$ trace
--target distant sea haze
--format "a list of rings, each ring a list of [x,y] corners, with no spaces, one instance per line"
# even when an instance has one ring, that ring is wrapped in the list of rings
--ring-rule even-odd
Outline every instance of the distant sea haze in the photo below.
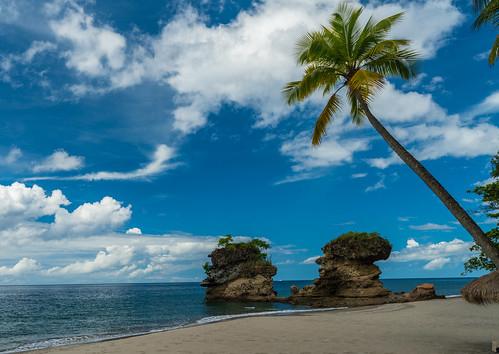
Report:
[[[204,289],[197,283],[166,283],[164,284],[124,284],[78,285],[12,286],[0,286],[0,352],[16,352],[62,345],[89,342],[179,327],[195,323],[205,323],[215,319],[227,319],[234,315],[273,311],[288,311],[302,310],[306,308],[277,303],[227,303],[205,304],[204,299]],[[386,287],[393,291],[411,291],[418,283],[434,283],[438,293],[444,295],[457,295],[462,287],[473,279],[467,278],[440,278],[438,279],[387,279],[383,280]],[[291,285],[305,286],[311,281],[275,281],[275,288],[280,296],[287,296]]]

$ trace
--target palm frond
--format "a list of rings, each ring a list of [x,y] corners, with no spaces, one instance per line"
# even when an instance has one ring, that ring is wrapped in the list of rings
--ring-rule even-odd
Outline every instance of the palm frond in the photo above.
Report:
[[[284,86],[282,91],[289,105],[304,100],[319,88],[323,88],[323,89],[334,86],[337,82],[339,78],[334,68],[315,65],[312,64],[307,67],[302,80],[290,82]]]
[[[317,90],[321,90],[324,96],[329,95],[329,100],[317,120],[315,125],[312,141],[313,145],[318,145],[325,134],[327,127],[340,107],[341,103],[337,92],[342,86],[338,87],[341,80],[347,87],[347,97],[349,101],[352,120],[355,124],[360,124],[365,114],[362,108],[365,102],[370,103],[376,92],[384,85],[386,77],[390,76],[408,79],[416,75],[417,53],[409,49],[410,41],[405,39],[394,39],[388,38],[389,30],[403,17],[402,12],[377,21],[371,17],[362,25],[360,20],[363,12],[362,7],[355,7],[344,1],[331,16],[327,26],[323,26],[319,31],[308,33],[298,42],[297,55],[298,64],[305,65],[305,70],[301,80],[288,83],[284,88],[283,92],[289,104],[303,100]]]
[[[495,62],[499,53],[499,35],[497,35],[489,55],[488,59],[489,65],[494,65]]]
[[[385,83],[384,76],[378,73],[366,70],[360,69],[348,80],[347,85],[352,95],[352,97],[356,97],[356,94],[359,94],[366,102],[370,102],[372,97],[378,90],[382,88]],[[353,120],[357,117],[352,117]]]
[[[490,1],[491,0],[473,0],[473,6],[475,10],[477,12],[482,10]]]
[[[498,27],[499,25],[499,0],[491,0],[487,1],[477,1],[481,4],[476,8],[481,10],[478,16],[473,23],[473,28],[477,29],[487,23],[491,23],[493,26]]]
[[[350,87],[347,91],[347,96],[349,100],[350,106],[350,113],[353,124],[360,125],[365,115],[365,114],[360,105],[356,96],[356,94]]]
[[[341,107],[341,101],[339,95],[335,92],[328,100],[324,108],[319,116],[316,121],[312,138],[312,143],[315,147],[320,144],[327,131],[327,127],[333,118],[335,113],[339,111]]]
[[[393,26],[401,20],[404,14],[405,13],[402,12],[395,14],[385,18],[379,21],[374,25],[372,29],[372,33],[378,35],[385,35],[391,30]]]

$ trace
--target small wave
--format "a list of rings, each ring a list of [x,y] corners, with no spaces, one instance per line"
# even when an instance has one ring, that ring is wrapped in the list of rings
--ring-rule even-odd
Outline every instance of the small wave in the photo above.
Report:
[[[459,298],[463,296],[459,294],[456,295],[446,295],[445,297],[446,299],[455,298]]]
[[[194,325],[199,325],[225,321],[231,319],[262,316],[270,316],[274,315],[279,316],[290,315],[302,313],[323,312],[345,309],[348,307],[338,307],[336,308],[310,309],[282,310],[277,310],[260,312],[213,316],[203,318],[193,323],[189,323],[182,325],[154,329],[147,331],[126,334],[104,335],[84,335],[60,338],[56,338],[25,344],[14,349],[5,351],[0,351],[0,354],[16,353],[72,345],[93,343],[117,339],[139,336],[147,334],[169,331]]]
[[[117,338],[120,336],[114,336],[110,335],[106,336],[94,336],[82,335],[78,336],[59,338],[55,338],[42,341],[25,344],[14,349],[1,352],[2,353],[16,353],[35,350],[44,349],[54,347],[64,346],[77,344],[90,343]]]
[[[310,309],[287,310],[267,311],[262,312],[248,313],[229,315],[224,315],[205,317],[195,322],[198,324],[204,324],[224,321],[233,319],[242,318],[252,317],[269,316],[277,316],[290,315],[302,313],[324,312],[338,310],[347,309],[347,307],[336,307],[334,308]]]
[[[5,351],[0,351],[0,354],[16,353],[64,346],[95,343],[117,339],[121,339],[155,333],[169,331],[189,326],[189,324],[184,325],[180,325],[149,330],[135,333],[107,335],[85,335],[60,338],[55,338],[42,341],[25,344],[14,349]]]

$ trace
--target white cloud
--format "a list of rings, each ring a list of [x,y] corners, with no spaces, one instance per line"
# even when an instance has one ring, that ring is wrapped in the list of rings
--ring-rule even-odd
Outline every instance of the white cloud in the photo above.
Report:
[[[30,63],[36,56],[40,54],[48,51],[52,51],[56,49],[56,45],[50,42],[42,41],[33,41],[28,49],[23,53],[21,58],[23,63]]]
[[[411,220],[412,219],[414,219],[414,217],[408,216],[401,216],[397,218],[399,222],[400,221],[403,222],[407,222]]]
[[[447,156],[458,158],[471,158],[479,156],[495,154],[499,149],[499,127],[488,123],[466,124],[456,116],[452,116],[447,118],[445,122],[434,124],[428,124],[424,123],[405,127],[397,127],[393,130],[393,134],[404,144],[409,147],[409,150],[420,160],[433,160]],[[403,163],[393,152],[388,158],[375,158],[367,161],[371,166],[383,169],[394,164]],[[482,143],[487,140],[487,144]]]
[[[293,109],[285,104],[280,92],[285,82],[298,78],[301,70],[297,67],[293,55],[296,42],[307,31],[313,30],[326,23],[331,12],[335,10],[340,0],[265,0],[261,2],[254,2],[249,9],[242,11],[228,23],[211,25],[191,7],[187,7],[165,25],[158,36],[145,35],[128,40],[114,29],[95,20],[94,16],[85,12],[84,8],[73,1],[55,1],[46,6],[51,28],[56,39],[69,47],[64,53],[67,66],[88,77],[90,81],[79,85],[76,94],[103,93],[149,81],[170,85],[177,93],[176,106],[173,111],[173,127],[186,134],[206,125],[208,113],[216,113],[222,104],[227,103],[253,108],[258,116],[257,126],[274,125]],[[428,0],[399,4],[383,4],[376,1],[367,4],[365,19],[371,13],[378,19],[402,11],[406,12],[405,19],[394,27],[393,36],[412,39],[414,47],[426,57],[433,57],[463,17],[451,0]],[[97,86],[91,79],[96,77],[106,78],[108,82],[100,80]],[[424,106],[413,104],[415,110]],[[400,105],[406,112],[407,107]]]
[[[4,266],[0,266],[0,276],[16,276],[32,272],[38,270],[40,266],[36,260],[24,257],[13,266],[11,267]]]
[[[423,268],[426,270],[434,270],[439,269],[452,262],[458,262],[462,263],[463,259],[470,257],[472,254],[469,249],[473,243],[464,241],[459,239],[454,239],[451,241],[444,241],[435,243],[421,244],[413,239],[409,239],[405,248],[400,251],[394,251],[388,260],[391,262],[405,262],[424,261],[426,262]]]
[[[327,21],[327,17],[336,7],[339,1],[314,0],[310,1],[269,0],[257,5],[250,11],[243,11],[231,23],[210,27],[191,9],[186,11],[164,27],[162,34],[154,43],[155,60],[147,71],[160,71],[168,73],[166,81],[181,95],[185,102],[174,114],[182,131],[192,130],[205,123],[206,113],[216,111],[222,102],[228,102],[253,107],[259,114],[258,126],[272,125],[289,112],[280,95],[280,90],[285,82],[300,75],[293,58],[295,43],[305,32],[316,28]],[[425,1],[403,5],[387,4],[367,5],[367,13],[372,12],[378,18],[402,11],[406,11],[405,19],[395,27],[393,35],[413,39],[414,47],[427,57],[433,56],[438,48],[444,43],[444,39],[463,17],[450,1]],[[413,109],[426,107],[411,101]],[[406,112],[408,107],[395,103]],[[426,29],[421,30],[423,22]]]
[[[142,234],[142,230],[140,228],[134,227],[133,228],[129,228],[125,233],[127,234],[136,235],[140,235]]]
[[[406,246],[408,249],[411,248],[419,247],[421,245],[414,239],[409,239],[407,240],[407,244]]]
[[[326,137],[322,143],[316,147],[312,146],[310,138],[307,134],[300,134],[292,139],[283,143],[280,149],[282,154],[289,157],[293,163],[292,168],[293,172],[299,172],[306,171],[317,168],[322,168],[341,165],[347,163],[352,162],[354,154],[357,152],[368,150],[369,146],[369,138],[363,138],[341,139],[336,136],[330,137]]]
[[[313,256],[311,257],[310,257],[301,262],[303,264],[315,264],[315,261],[321,256]]]
[[[367,176],[369,174],[365,173],[355,173],[350,176],[354,179],[356,179],[363,178]]]
[[[415,89],[420,86],[423,81],[428,75],[429,74],[423,73],[419,73],[413,78],[409,80],[402,85],[402,88],[407,89]]]
[[[2,163],[8,165],[14,164],[16,162],[21,158],[23,154],[21,149],[20,149],[16,147],[12,147],[7,154],[2,160]]]
[[[61,208],[56,212],[54,222],[51,226],[50,232],[55,235],[64,235],[64,237],[88,235],[92,234],[105,232],[113,230],[122,225],[130,219],[132,213],[130,205],[123,207],[122,204],[111,197],[107,196],[100,201],[92,203],[84,203],[71,212],[65,209]]]
[[[33,41],[28,49],[21,53],[15,54],[11,53],[0,58],[0,77],[2,81],[13,83],[11,76],[11,72],[19,65],[28,65],[33,62],[36,57],[45,52],[55,51],[56,45],[50,42],[42,41]],[[16,83],[17,86],[21,85],[20,83]],[[0,10],[1,13],[1,7]]]
[[[22,249],[26,245],[38,239],[65,239],[71,237],[86,237],[93,234],[111,232],[120,227],[131,218],[131,206],[124,206],[113,198],[107,196],[94,203],[84,203],[71,211],[65,208],[71,203],[60,190],[53,190],[49,196],[41,187],[36,185],[29,187],[21,183],[16,182],[11,185],[0,185],[0,248],[8,244],[14,244]],[[52,222],[39,220],[43,217],[53,218]]]
[[[490,114],[499,112],[499,91],[495,91],[484,99],[483,101],[476,105],[469,111],[468,115],[473,117],[482,115],[486,114]]]
[[[431,94],[427,93],[423,94],[415,91],[404,92],[397,90],[393,84],[387,83],[372,102],[372,112],[376,115],[384,122],[393,123],[399,123],[419,121],[428,121],[432,122],[445,120],[447,116],[446,112],[434,101]]]
[[[414,230],[425,231],[437,230],[442,231],[449,231],[455,229],[455,227],[449,226],[450,225],[431,223],[425,223],[427,224],[417,225],[410,225],[409,228]]]
[[[130,228],[127,233],[116,231],[131,219],[131,206],[125,206],[111,197],[104,197],[99,202],[81,204],[71,211],[65,207],[70,203],[59,189],[49,194],[38,186],[28,187],[20,183],[14,183],[9,186],[0,185],[0,259],[9,261],[0,263],[0,280],[14,277],[23,282],[27,279],[36,282],[72,282],[93,280],[114,281],[120,279],[124,281],[133,277],[138,278],[159,280],[187,270],[197,269],[201,272],[200,265],[205,261],[207,254],[217,246],[218,237],[182,235],[141,235],[139,228]],[[289,254],[302,251],[289,245],[277,246],[274,251]],[[237,240],[248,239],[241,236]]]
[[[375,185],[368,186],[365,190],[365,192],[370,192],[382,189],[386,189],[385,181],[385,177],[383,176],[382,176],[379,181],[374,184]]]
[[[487,59],[489,55],[490,51],[486,51],[478,53],[477,54],[473,56],[473,59],[477,61],[482,61]]]
[[[60,190],[54,190],[50,195],[46,195],[44,190],[40,187],[36,185],[29,187],[21,183],[15,182],[10,185],[0,185],[0,222],[4,227],[23,220],[35,220],[40,217],[44,216],[53,215],[63,206],[69,205],[69,202]]]
[[[72,1],[65,1],[65,6],[53,7],[50,9],[51,15],[59,18],[50,21],[49,26],[58,40],[69,44],[70,48],[63,55],[67,60],[66,65],[70,68],[74,69],[81,73],[91,76],[101,76],[109,74],[109,71],[121,69],[124,65],[125,59],[126,39],[108,26],[97,26],[93,17],[85,13],[83,8]]]
[[[445,81],[445,79],[441,76],[434,76],[436,77],[432,77],[432,78],[428,84],[424,85],[424,88],[429,91],[437,91],[437,90],[441,91],[445,90],[443,88],[443,84]]]
[[[301,172],[297,173],[287,176],[286,177],[275,182],[274,185],[279,185],[298,182],[306,180],[310,180],[319,178],[323,176],[324,174],[320,172],[312,171],[314,172]]]
[[[141,179],[157,175],[176,166],[176,164],[170,163],[170,160],[174,158],[175,154],[175,149],[164,144],[159,144],[153,154],[151,161],[143,167],[138,169],[126,172],[101,171],[88,173],[74,176],[42,176],[25,178],[26,181],[35,180],[85,180],[89,181],[108,180],[128,180]]]
[[[446,264],[450,263],[451,259],[449,258],[436,258],[425,264],[423,268],[426,270],[435,270],[443,268]]]
[[[61,149],[55,151],[49,156],[40,162],[33,166],[33,172],[47,172],[64,171],[68,171],[82,168],[84,164],[84,158],[80,156],[72,156],[68,154],[65,150]]]
[[[103,251],[99,251],[93,260],[80,261],[69,264],[63,267],[54,267],[47,270],[47,274],[52,275],[83,274],[99,272],[100,271],[112,269],[119,266],[124,266],[128,264],[134,255],[134,251],[133,247],[127,246],[109,246]]]

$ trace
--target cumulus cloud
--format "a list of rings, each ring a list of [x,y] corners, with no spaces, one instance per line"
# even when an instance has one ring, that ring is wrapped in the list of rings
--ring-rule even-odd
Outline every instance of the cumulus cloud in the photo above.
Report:
[[[174,163],[168,163],[175,157],[175,149],[164,144],[161,144],[156,147],[150,162],[143,167],[138,169],[126,172],[103,171],[87,173],[85,174],[73,176],[42,176],[25,178],[24,181],[39,180],[84,180],[88,181],[109,180],[128,180],[141,179],[157,175],[176,166]]]
[[[5,266],[0,266],[0,276],[16,276],[26,274],[37,270],[41,267],[36,260],[24,257],[18,261],[15,265],[11,267]]]
[[[412,126],[402,127],[396,127],[393,131],[394,135],[403,143],[408,147],[418,160],[434,160],[446,156],[458,158],[471,158],[486,155],[493,155],[499,148],[499,127],[489,123],[467,124],[457,117],[449,117],[443,124],[417,124]],[[383,158],[376,158],[368,160],[371,166],[383,169],[395,164],[403,163],[393,152],[389,157]],[[487,144],[483,144],[482,141],[487,141]]]
[[[74,69],[79,72],[91,76],[102,76],[108,74],[110,70],[117,70],[123,67],[125,60],[125,55],[126,41],[125,37],[117,33],[107,25],[96,26],[94,18],[86,13],[83,8],[73,1],[59,2],[56,1],[48,6],[47,10],[52,16],[57,18],[50,21],[49,25],[54,35],[59,41],[68,43],[70,49],[66,51],[63,55],[66,59],[66,64],[69,68]]]
[[[136,235],[140,235],[142,234],[142,230],[140,228],[134,227],[133,228],[129,228],[125,233],[127,234]]]
[[[326,23],[330,14],[340,2],[339,0],[266,0],[253,3],[227,23],[211,24],[192,7],[184,7],[175,17],[165,24],[158,35],[126,36],[105,23],[100,22],[79,3],[71,0],[63,1],[55,0],[45,5],[45,14],[51,31],[68,68],[75,71],[83,80],[77,85],[69,86],[75,95],[100,94],[150,81],[169,85],[176,93],[175,107],[172,113],[173,127],[184,133],[192,132],[206,124],[208,115],[218,110],[222,104],[227,103],[253,108],[258,116],[257,126],[274,125],[291,111],[282,100],[280,90],[285,82],[299,76],[300,72],[293,57],[295,42],[307,31],[317,29],[320,24]],[[425,57],[433,57],[464,17],[450,0],[427,0],[418,2],[391,3],[385,4],[375,1],[367,3],[364,21],[370,13],[378,19],[405,10],[405,19],[394,27],[393,36],[411,39],[415,48]],[[50,49],[39,44],[25,55],[36,55],[37,50]]]
[[[0,280],[9,278],[28,279],[38,282],[71,281],[85,281],[89,279],[109,280],[137,278],[163,280],[180,272],[200,268],[208,253],[217,246],[218,237],[210,236],[194,236],[186,234],[142,235],[140,228],[132,227],[126,232],[118,231],[130,220],[132,213],[130,205],[126,206],[111,197],[107,196],[96,202],[83,203],[72,210],[68,208],[70,202],[59,189],[47,194],[39,185],[30,187],[20,183],[10,185],[0,185],[0,261]],[[304,251],[291,245],[277,246],[274,251],[280,254],[293,254]],[[235,240],[247,240],[247,237],[239,236]]]
[[[450,241],[445,241],[434,243],[421,244],[414,239],[408,239],[406,247],[400,251],[394,251],[388,261],[397,262],[427,261],[426,262],[423,268],[426,270],[433,270],[440,269],[445,266],[445,265],[454,261],[461,262],[465,258],[471,256],[471,252],[469,249],[473,243],[464,241],[456,238]]]
[[[47,172],[64,171],[68,171],[82,168],[84,164],[84,158],[80,156],[72,156],[68,154],[65,150],[61,149],[55,151],[50,155],[46,158],[40,162],[35,164],[33,167],[33,172]]]
[[[417,225],[410,225],[409,228],[414,230],[423,231],[436,231],[434,230],[443,231],[448,231],[453,230],[456,228],[455,227],[443,224],[429,223],[425,223],[427,224]]]
[[[406,248],[410,249],[411,248],[419,247],[421,245],[414,239],[408,239],[407,242]]]
[[[130,219],[132,213],[130,205],[123,207],[121,203],[111,197],[107,196],[100,201],[92,203],[84,203],[71,212],[63,208],[56,210],[54,221],[51,225],[50,232],[55,235],[75,236],[79,236],[105,232],[113,230],[122,225]]]
[[[37,239],[61,239],[71,237],[83,237],[98,233],[110,232],[120,227],[131,218],[131,206],[125,206],[108,195],[97,202],[83,204],[70,211],[66,208],[70,203],[61,190],[55,190],[48,194],[40,187],[36,185],[30,187],[20,183],[16,182],[11,185],[0,185],[0,246],[8,244],[24,245]],[[54,221],[40,221],[44,216],[50,220],[52,217]]]
[[[111,269],[118,266],[123,266],[129,263],[135,253],[133,247],[127,246],[109,246],[103,251],[99,251],[93,260],[80,261],[69,264],[63,267],[54,267],[47,270],[47,274],[54,275],[79,274],[86,274]]]
[[[69,205],[70,203],[60,190],[54,190],[50,195],[46,195],[45,191],[40,187],[36,185],[29,187],[21,183],[15,182],[10,185],[0,185],[0,223],[4,226],[11,225],[24,220],[35,220],[43,216],[53,215],[63,206]]]

